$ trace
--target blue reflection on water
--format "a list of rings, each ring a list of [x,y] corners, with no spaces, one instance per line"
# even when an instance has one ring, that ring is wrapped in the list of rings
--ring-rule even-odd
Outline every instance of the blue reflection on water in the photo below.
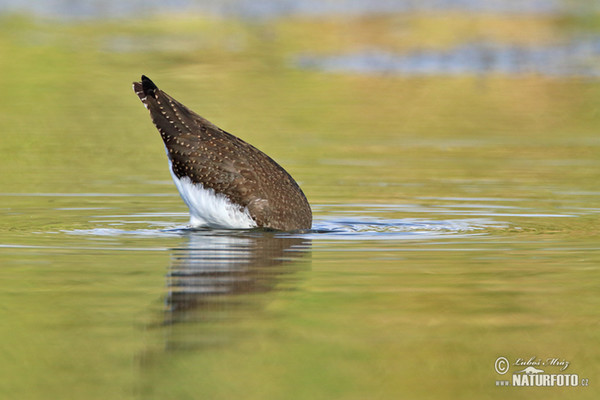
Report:
[[[366,50],[347,54],[323,56],[301,55],[293,61],[298,67],[333,72],[343,72],[369,74],[436,75],[458,75],[491,74],[517,75],[534,74],[553,77],[600,77],[600,38],[595,37],[573,41],[567,44],[538,46],[523,46],[483,42],[463,44],[446,50],[421,50],[400,54],[377,49]]]
[[[364,15],[397,12],[456,11],[518,14],[555,14],[590,11],[599,9],[595,2],[566,2],[558,0],[374,0],[201,0],[131,0],[127,1],[115,0],[82,0],[78,1],[66,0],[0,0],[0,13],[11,12],[26,12],[38,15],[71,19],[90,18],[109,18],[172,13],[187,13],[194,12],[240,18],[271,18],[290,15]]]

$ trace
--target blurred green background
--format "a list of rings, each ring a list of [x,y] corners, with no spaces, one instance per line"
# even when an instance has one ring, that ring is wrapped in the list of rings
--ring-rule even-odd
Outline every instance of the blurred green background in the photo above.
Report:
[[[600,10],[591,2],[559,1],[305,2],[108,2],[0,2],[0,284],[1,392],[13,399],[71,398],[288,399],[503,398],[597,398],[598,352],[600,167]],[[314,208],[315,228],[325,231],[301,237],[231,233],[171,234],[163,230],[186,224],[186,210],[170,180],[162,142],[130,85],[147,74],[159,87],[217,125],[257,146],[278,161],[298,180]],[[242,279],[262,283],[232,296],[215,296],[176,314],[172,308],[172,272],[216,256],[250,264],[252,273]],[[569,359],[568,372],[590,379],[590,388],[497,388],[493,361],[500,356]]]

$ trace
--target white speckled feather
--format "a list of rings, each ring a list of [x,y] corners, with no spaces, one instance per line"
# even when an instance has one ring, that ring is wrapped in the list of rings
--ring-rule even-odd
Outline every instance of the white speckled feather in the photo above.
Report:
[[[141,82],[134,82],[134,91],[149,111],[153,122],[158,130],[167,149],[171,173],[175,184],[190,212],[190,223],[196,227],[243,229],[258,227],[287,231],[311,228],[312,222],[312,212],[305,195],[291,176],[271,158],[250,144],[221,129],[183,105],[160,89],[146,76],[142,75]]]
[[[173,171],[170,159],[169,160],[169,170],[176,186],[183,200],[189,209],[190,217],[190,223],[192,227],[207,227],[219,229],[248,229],[257,227],[256,223],[252,218],[247,208],[243,208],[233,203],[224,195],[215,193],[214,189],[210,189],[205,188],[200,184],[193,183],[188,177],[178,178]]]

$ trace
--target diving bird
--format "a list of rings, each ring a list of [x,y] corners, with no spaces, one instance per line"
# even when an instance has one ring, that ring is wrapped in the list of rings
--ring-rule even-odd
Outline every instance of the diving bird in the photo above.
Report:
[[[306,197],[294,179],[275,161],[252,145],[218,127],[192,111],[160,89],[147,77],[142,75],[141,82],[133,82],[133,89],[149,112],[152,120],[163,140],[168,158],[170,171],[175,184],[190,213],[190,224],[194,227],[205,227],[223,229],[238,229],[265,228],[284,231],[310,229],[312,224],[312,212]]]

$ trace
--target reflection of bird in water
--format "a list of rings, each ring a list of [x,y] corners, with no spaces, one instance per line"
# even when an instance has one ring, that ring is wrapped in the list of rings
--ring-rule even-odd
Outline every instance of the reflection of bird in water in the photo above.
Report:
[[[141,82],[134,82],[133,87],[135,92],[149,111],[153,121],[160,133],[166,147],[172,178],[190,212],[190,222],[192,226],[232,229],[244,229],[258,227],[289,231],[290,230],[311,229],[312,217],[310,206],[303,192],[291,176],[271,158],[253,146],[219,128],[181,104],[161,90],[147,77],[142,76]]]
[[[219,313],[230,313],[236,310],[243,310],[246,305],[236,299],[239,295],[264,293],[272,290],[296,270],[292,263],[301,259],[307,252],[311,244],[309,239],[280,237],[268,232],[241,232],[235,235],[229,234],[225,235],[212,231],[195,231],[190,234],[187,248],[174,249],[172,263],[168,275],[168,287],[166,323],[175,323],[185,321],[200,321],[219,317]]]

